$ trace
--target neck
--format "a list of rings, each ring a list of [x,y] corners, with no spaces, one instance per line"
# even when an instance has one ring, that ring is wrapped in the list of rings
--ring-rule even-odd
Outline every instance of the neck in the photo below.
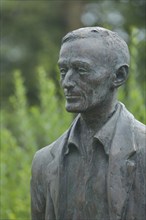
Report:
[[[83,113],[81,113],[81,119],[83,127],[86,126],[88,130],[90,130],[94,132],[96,132],[101,129],[101,128],[103,125],[111,116],[114,112],[116,108],[117,100],[113,99],[112,102],[108,103],[98,106],[95,108]]]

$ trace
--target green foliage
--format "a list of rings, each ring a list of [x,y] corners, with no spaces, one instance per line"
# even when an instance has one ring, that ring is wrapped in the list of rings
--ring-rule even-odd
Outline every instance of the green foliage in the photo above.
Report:
[[[140,77],[138,72],[139,70],[138,62],[137,62],[139,54],[138,48],[139,44],[138,39],[138,29],[137,29],[133,27],[131,30],[131,39],[130,48],[129,46],[131,57],[130,70],[130,74],[127,82],[124,87],[120,89],[119,94],[119,98],[134,115],[138,120],[144,123],[146,123],[146,114],[145,112],[146,108],[146,104],[144,101],[145,92],[144,88],[146,88],[146,84],[145,80],[141,86],[140,86],[139,82],[138,84],[139,78],[137,77]]]
[[[48,79],[43,68],[39,68],[37,73],[38,79],[39,96],[40,100],[40,106],[29,106],[26,97],[26,89],[24,85],[23,79],[19,71],[15,71],[14,75],[15,93],[9,100],[9,108],[1,110],[1,122],[2,126],[1,133],[2,140],[1,141],[2,150],[1,159],[1,219],[30,219],[30,190],[29,188],[31,163],[35,152],[40,148],[50,143],[62,134],[69,125],[71,121],[71,115],[66,113],[62,105],[55,95],[55,87],[52,81]]]
[[[4,128],[3,129],[1,135],[2,138],[1,143],[2,148],[1,151],[1,205],[1,212],[0,219],[7,219],[11,220],[24,218],[29,219],[29,206],[30,208],[29,190],[30,168],[31,160],[32,153],[25,149],[19,146],[17,140],[8,129]]]

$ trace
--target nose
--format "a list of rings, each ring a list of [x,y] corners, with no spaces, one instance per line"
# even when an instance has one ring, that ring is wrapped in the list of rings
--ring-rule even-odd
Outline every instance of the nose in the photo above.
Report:
[[[72,70],[68,70],[64,77],[61,81],[62,83],[62,87],[67,89],[72,88],[76,85],[75,84],[74,75]]]

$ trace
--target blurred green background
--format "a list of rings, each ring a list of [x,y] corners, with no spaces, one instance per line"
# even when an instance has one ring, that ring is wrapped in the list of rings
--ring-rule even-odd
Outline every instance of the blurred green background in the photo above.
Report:
[[[146,0],[100,0],[74,1],[67,0],[57,1],[42,1],[37,0],[27,1],[19,0],[15,1],[1,0],[1,120],[1,202],[0,219],[15,220],[30,220],[30,197],[29,188],[31,163],[34,153],[40,148],[52,142],[64,132],[71,122],[74,117],[70,114],[65,112],[63,95],[59,83],[59,72],[56,64],[60,47],[61,39],[67,32],[80,27],[89,26],[102,26],[118,32],[125,40],[129,46],[131,57],[130,75],[126,84],[119,92],[119,98],[135,116],[139,120],[144,123],[146,122],[145,112],[146,104],[145,94],[146,88]]]

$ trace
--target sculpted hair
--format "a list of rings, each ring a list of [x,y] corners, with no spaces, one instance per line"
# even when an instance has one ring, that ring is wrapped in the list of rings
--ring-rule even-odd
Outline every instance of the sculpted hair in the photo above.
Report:
[[[113,32],[104,28],[98,27],[84,27],[86,28],[81,28],[68,33],[62,40],[62,44],[76,40],[89,38],[94,39],[98,39],[102,40],[104,46],[105,54],[105,59],[108,64],[110,63],[111,67],[118,68],[122,65],[126,65],[129,66],[130,59],[129,50],[127,45],[125,41],[115,32]]]

